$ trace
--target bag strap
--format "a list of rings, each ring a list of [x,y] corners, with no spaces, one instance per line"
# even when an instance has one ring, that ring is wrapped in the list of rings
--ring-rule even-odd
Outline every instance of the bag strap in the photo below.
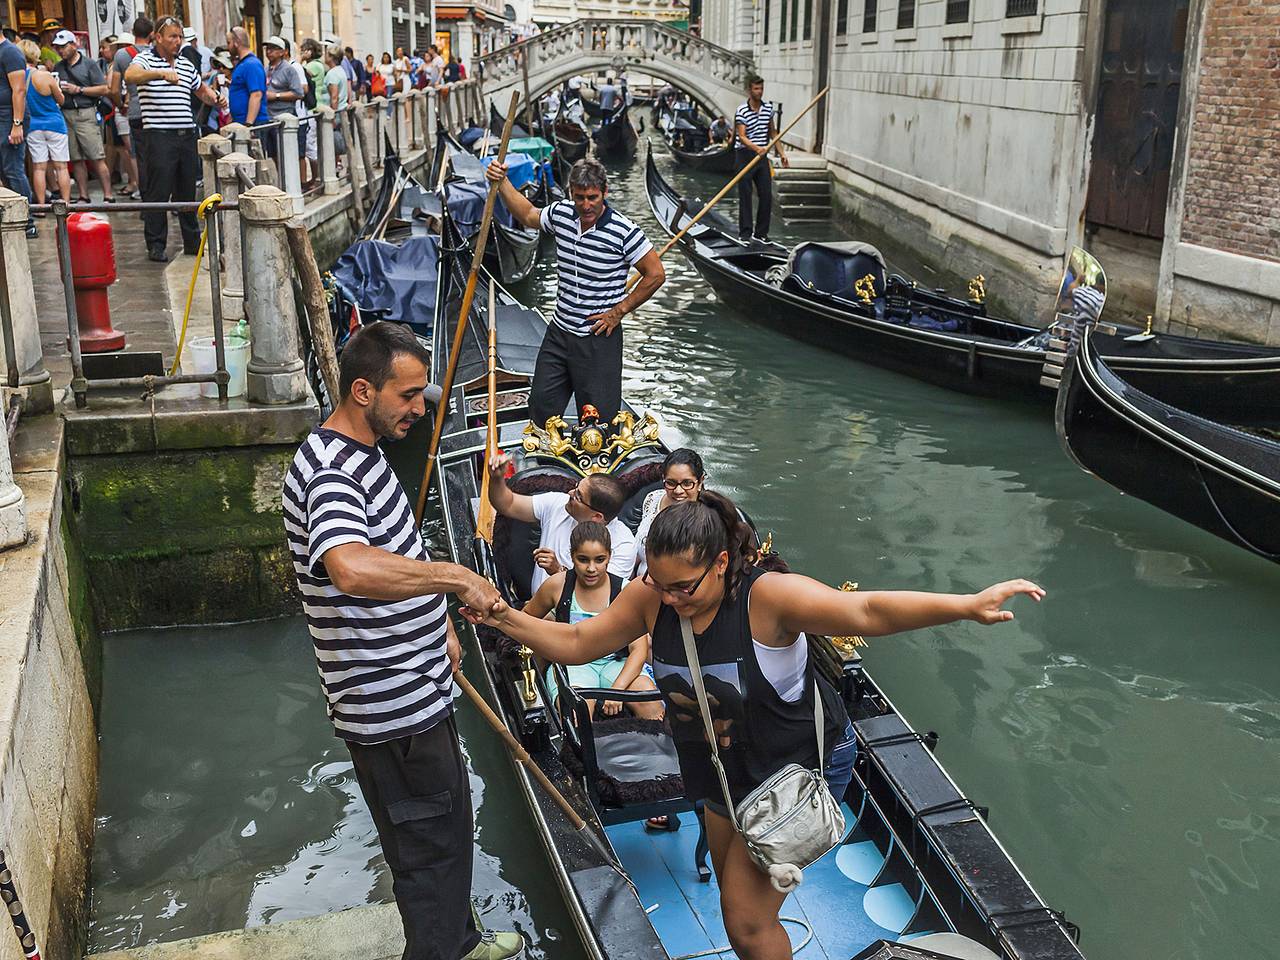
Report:
[[[735,831],[740,833],[741,829],[737,819],[725,772],[719,756],[718,740],[711,717],[700,662],[698,658],[690,619],[682,616],[680,622],[686,657],[704,725],[711,755],[711,759],[721,785],[728,817]]]
[[[741,832],[737,819],[725,772],[719,756],[718,742],[711,718],[700,662],[698,658],[691,622],[688,618],[680,617],[681,630],[686,656],[711,752],[712,762],[718,776],[731,822],[737,832]],[[823,730],[824,712],[818,678],[815,670],[813,689],[815,730],[819,761],[818,772],[821,776],[825,767]]]

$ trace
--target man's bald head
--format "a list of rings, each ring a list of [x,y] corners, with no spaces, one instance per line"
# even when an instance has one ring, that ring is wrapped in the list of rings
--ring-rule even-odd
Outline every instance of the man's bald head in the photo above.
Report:
[[[243,26],[234,26],[227,33],[227,45],[229,49],[237,59],[244,54],[251,51],[249,34]]]

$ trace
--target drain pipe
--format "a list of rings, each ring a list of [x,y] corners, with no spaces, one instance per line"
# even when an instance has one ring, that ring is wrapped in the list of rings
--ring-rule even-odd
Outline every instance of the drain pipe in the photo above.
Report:
[[[28,960],[41,960],[41,955],[32,929],[26,917],[16,889],[14,877],[7,864],[3,850],[0,850],[0,899],[9,913],[24,956]]]

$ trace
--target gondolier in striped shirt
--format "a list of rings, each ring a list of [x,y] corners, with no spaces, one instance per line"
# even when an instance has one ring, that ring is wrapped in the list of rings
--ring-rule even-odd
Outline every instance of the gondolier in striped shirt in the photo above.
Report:
[[[748,100],[737,108],[734,119],[736,151],[739,171],[748,165],[756,156],[765,154],[769,143],[777,134],[775,103],[763,100],[764,80],[758,76],[751,76],[748,81]],[[750,173],[739,182],[739,239],[748,242],[753,236],[760,241],[767,241],[771,220],[772,194],[772,174],[767,158],[761,160]],[[789,167],[789,161],[779,140],[775,148],[782,167]],[[758,199],[753,226],[752,207],[753,187]]]
[[[507,179],[505,166],[492,160],[487,169],[488,179],[500,185],[501,198],[515,219],[530,229],[540,229],[556,239],[558,282],[556,311],[539,351],[529,405],[532,422],[542,426],[550,416],[564,414],[571,394],[578,410],[591,403],[606,422],[621,408],[622,350],[621,319],[649,299],[666,279],[659,256],[641,230],[607,202],[608,186],[605,167],[589,157],[573,164],[568,185],[571,198],[538,208]],[[629,294],[625,289],[628,273],[634,266],[641,278]]]
[[[352,756],[356,778],[372,815],[389,869],[406,939],[405,960],[502,960],[519,955],[524,945],[519,934],[477,931],[470,903],[474,835],[469,779],[452,713],[453,678],[462,654],[446,608],[446,594],[454,593],[465,603],[497,600],[497,591],[475,572],[454,563],[430,561],[408,500],[378,444],[384,439],[401,439],[423,414],[429,355],[407,328],[394,323],[374,323],[354,333],[341,355],[339,407],[301,445],[286,475],[282,493],[284,525],[330,717]]]

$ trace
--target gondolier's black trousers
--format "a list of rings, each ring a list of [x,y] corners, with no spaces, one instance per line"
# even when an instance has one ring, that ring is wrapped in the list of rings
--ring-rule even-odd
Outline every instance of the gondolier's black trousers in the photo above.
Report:
[[[753,235],[761,239],[766,239],[770,230],[772,199],[772,177],[769,163],[767,158],[760,161],[752,171],[739,182],[739,235],[744,238]],[[752,150],[736,149],[737,166],[740,171],[756,157]],[[754,219],[754,231],[752,225],[752,195],[753,187],[758,197],[758,205]]]
[[[621,406],[622,354],[623,333],[621,325],[608,336],[590,334],[580,337],[566,331],[553,321],[545,334],[537,359],[530,399],[530,415],[533,422],[542,427],[552,415],[563,415],[572,394],[578,413],[586,403],[595,406],[604,421],[612,420]]]
[[[347,744],[353,760],[357,779],[374,821],[385,857],[392,874],[394,895],[403,922],[406,944],[403,960],[461,960],[481,939],[473,919],[470,896],[473,864],[473,817],[469,778],[459,746],[456,726],[452,714],[427,731],[374,745]]]

